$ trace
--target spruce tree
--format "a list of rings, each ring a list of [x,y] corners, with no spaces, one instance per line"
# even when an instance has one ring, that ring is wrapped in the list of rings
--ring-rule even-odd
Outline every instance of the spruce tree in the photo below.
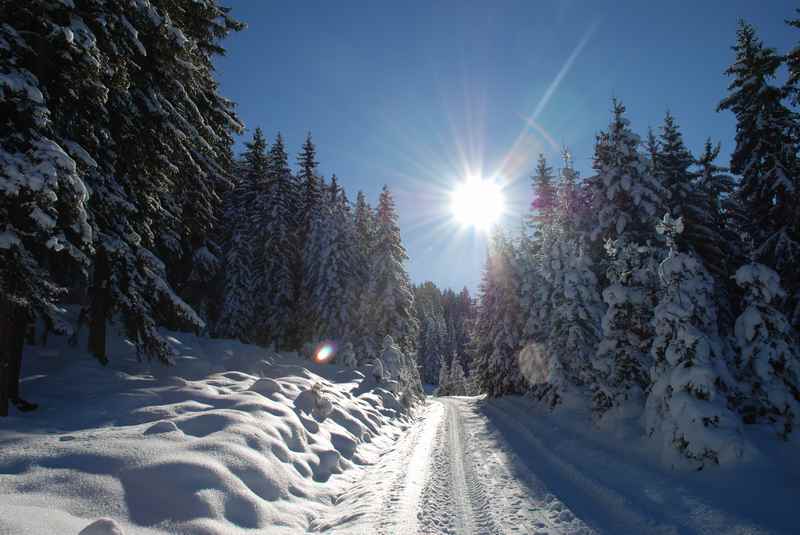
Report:
[[[606,244],[609,266],[606,276],[609,282],[602,295],[607,307],[602,323],[603,335],[594,360],[594,368],[598,370],[601,386],[596,389],[594,395],[594,410],[601,415],[608,410],[630,401],[635,403],[643,401],[643,395],[649,385],[648,371],[651,365],[649,353],[654,333],[652,327],[653,310],[657,299],[657,266],[659,251],[656,247],[609,240]]]
[[[308,326],[293,323],[295,300],[293,278],[293,263],[295,216],[291,209],[295,193],[294,183],[282,137],[279,133],[270,149],[266,179],[258,187],[253,216],[255,247],[255,284],[257,299],[255,310],[258,321],[258,339],[261,343],[274,346],[279,349],[286,349],[296,345],[296,336],[292,329],[302,329],[305,334]]]
[[[629,129],[629,120],[624,116],[625,107],[621,102],[613,100],[613,117],[608,131],[600,134],[596,142],[593,166],[597,174],[588,181],[592,190],[592,208],[595,218],[591,236],[593,240],[623,239],[627,242],[644,244],[655,237],[654,224],[663,211],[663,200],[666,195],[664,188],[653,174],[647,159],[637,150],[641,139]]]
[[[602,376],[603,387],[596,390],[594,398],[595,410],[601,413],[628,400],[638,400],[648,386],[649,352],[652,335],[651,319],[658,288],[656,270],[659,254],[658,237],[655,233],[655,224],[664,207],[664,199],[668,194],[659,179],[658,158],[654,164],[638,151],[639,139],[630,129],[624,115],[625,107],[615,99],[613,119],[608,131],[600,135],[595,148],[594,167],[598,174],[589,181],[593,190],[592,207],[596,215],[592,238],[605,240],[608,267],[605,277],[609,283],[601,295],[608,306],[602,323],[603,337],[598,349],[595,364]]]
[[[744,388],[744,399],[739,407],[746,423],[765,421],[774,423],[779,434],[786,437],[794,430],[794,421],[800,410],[800,354],[798,350],[798,342],[786,318],[775,305],[786,295],[780,284],[780,276],[768,266],[752,261],[738,269],[735,276],[736,282],[744,291],[745,309],[735,322],[735,334],[739,352],[737,360],[738,374]]]
[[[98,54],[96,47],[85,48],[70,40],[60,25],[67,9],[63,6],[28,3],[17,6],[7,2],[0,5],[0,17],[5,22],[0,28],[0,107],[3,111],[0,126],[0,294],[0,416],[6,416],[8,399],[24,409],[36,406],[20,404],[18,385],[25,331],[29,320],[42,318],[50,328],[63,332],[70,329],[61,318],[59,303],[70,280],[64,274],[73,273],[79,280],[89,265],[88,255],[93,237],[88,221],[86,176],[97,168],[97,163],[77,141],[61,132],[53,116],[66,97],[62,94],[51,95],[48,89],[52,77],[68,80],[76,75],[71,102],[77,112],[76,97],[85,97],[84,108],[96,110],[102,106],[102,98],[88,90],[98,71],[82,64]]]
[[[494,233],[481,283],[475,330],[476,346],[475,351],[476,357],[474,374],[481,390],[492,397],[525,392],[527,388],[527,383],[521,372],[518,358],[523,340],[522,309],[519,300],[519,279],[513,247],[507,238],[499,230]]]
[[[418,327],[414,316],[414,303],[407,272],[404,266],[407,256],[405,248],[402,244],[393,197],[387,186],[383,186],[376,213],[374,248],[371,253],[372,261],[372,276],[370,294],[372,333],[381,337],[391,335],[404,353],[413,352]]]
[[[677,237],[685,230],[683,221],[666,214],[657,229],[668,238],[669,254],[659,267],[659,274],[664,290],[655,311],[654,325],[656,334],[651,351],[653,362],[650,372],[652,384],[646,403],[645,424],[648,435],[661,442],[663,454],[674,450],[702,466],[707,462],[718,464],[722,461],[731,460],[741,455],[742,448],[738,417],[728,407],[726,378],[731,376],[725,369],[721,342],[717,330],[716,305],[712,278],[704,268],[699,257],[693,254],[679,251]]]
[[[255,334],[255,298],[256,294],[254,253],[255,247],[252,218],[257,208],[255,204],[257,197],[259,184],[265,182],[269,167],[266,140],[261,129],[256,127],[251,141],[246,142],[241,164],[238,167],[239,178],[237,187],[228,194],[224,223],[226,227],[224,283],[223,301],[219,318],[214,330],[216,336],[234,338],[244,341],[251,341]]]
[[[680,248],[695,253],[718,274],[723,276],[726,274],[724,266],[725,250],[723,228],[718,226],[713,207],[709,203],[709,198],[698,181],[698,174],[691,169],[696,161],[685,145],[679,128],[673,116],[668,111],[661,129],[659,149],[656,155],[658,176],[669,194],[666,201],[667,212],[674,218],[681,218],[686,229],[676,237]]]
[[[741,20],[737,32],[737,42],[733,49],[736,55],[735,62],[725,71],[732,79],[729,88],[729,95],[720,102],[717,110],[729,110],[735,114],[737,123],[736,146],[731,156],[731,170],[742,177],[737,193],[749,224],[747,230],[759,246],[756,251],[757,259],[777,271],[789,292],[788,311],[796,325],[800,322],[800,293],[800,273],[796,268],[800,260],[800,219],[797,208],[800,203],[800,183],[797,160],[798,146],[796,133],[798,121],[795,113],[784,104],[785,90],[771,83],[782,63],[782,59],[774,49],[765,47],[752,26]]]
[[[304,283],[309,291],[308,313],[313,322],[312,340],[328,339],[339,341],[352,338],[355,333],[357,293],[361,291],[354,276],[355,268],[354,263],[355,231],[349,204],[334,175],[318,209],[312,221],[304,255],[307,261],[304,267]]]
[[[600,322],[605,308],[600,297],[598,281],[592,269],[591,260],[577,240],[566,236],[556,241],[545,261],[541,264],[542,277],[552,289],[548,308],[552,311],[542,349],[546,355],[545,372],[540,374],[541,383],[533,386],[533,395],[553,406],[559,404],[566,395],[579,394],[589,395],[596,386],[592,361],[602,334]]]
[[[546,225],[550,223],[557,203],[555,178],[551,167],[549,167],[543,154],[539,154],[536,171],[532,178],[533,193],[534,197],[531,206],[532,211],[531,220],[534,225],[541,226]]]

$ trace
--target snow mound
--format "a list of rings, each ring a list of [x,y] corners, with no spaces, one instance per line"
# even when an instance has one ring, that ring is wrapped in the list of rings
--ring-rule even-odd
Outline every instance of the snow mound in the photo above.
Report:
[[[310,521],[348,481],[347,471],[359,470],[375,456],[373,438],[406,426],[408,418],[398,397],[361,375],[334,365],[317,365],[293,355],[277,355],[236,342],[204,339],[174,332],[168,340],[180,354],[174,367],[140,363],[123,341],[113,344],[110,366],[104,369],[94,359],[54,338],[48,348],[26,348],[22,387],[26,396],[41,403],[41,410],[24,416],[14,412],[0,427],[0,532],[24,535],[60,533],[102,534],[133,533],[233,533],[256,529],[279,534],[305,531]]]
[[[124,532],[122,528],[114,519],[102,518],[92,523],[81,531],[78,535],[124,535]]]

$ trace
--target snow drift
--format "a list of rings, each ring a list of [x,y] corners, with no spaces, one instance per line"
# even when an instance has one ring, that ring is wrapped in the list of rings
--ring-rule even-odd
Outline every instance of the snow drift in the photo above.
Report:
[[[174,368],[137,362],[133,348],[122,339],[114,340],[111,365],[106,369],[82,352],[53,339],[50,346],[26,349],[23,392],[43,405],[38,412],[23,416],[15,413],[0,423],[0,533],[29,534],[76,533],[234,533],[269,527],[269,533],[300,532],[345,482],[343,472],[374,462],[377,452],[410,421],[398,397],[355,370],[315,364],[292,355],[278,355],[254,346],[173,333],[167,338],[178,354]]]

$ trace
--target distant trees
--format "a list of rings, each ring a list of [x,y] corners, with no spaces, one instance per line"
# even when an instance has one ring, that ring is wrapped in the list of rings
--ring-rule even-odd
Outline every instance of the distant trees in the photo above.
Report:
[[[452,360],[457,357],[461,363],[462,373],[469,371],[471,356],[470,345],[476,310],[474,301],[466,287],[457,293],[450,289],[441,290],[431,281],[413,287],[416,320],[419,326],[417,346],[417,358],[423,381],[428,384],[440,384],[441,370],[445,370],[445,376],[449,379]]]
[[[356,359],[363,363],[377,357],[388,334],[407,355],[415,351],[417,342],[414,298],[404,265],[407,258],[401,239],[391,192],[384,187],[376,210],[372,209],[361,191],[353,207],[334,174],[327,183],[317,171],[316,148],[310,135],[306,139],[297,162],[297,176],[289,169],[287,153],[279,133],[270,147],[260,129],[256,129],[237,167],[237,185],[227,196],[224,223],[225,244],[224,291],[220,319],[211,327],[214,334],[273,346],[283,350],[298,350],[308,343],[332,340],[342,347],[351,344]]]

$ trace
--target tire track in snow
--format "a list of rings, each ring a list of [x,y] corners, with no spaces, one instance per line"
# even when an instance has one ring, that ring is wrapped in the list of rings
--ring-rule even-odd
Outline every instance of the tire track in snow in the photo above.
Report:
[[[613,489],[594,479],[564,457],[555,453],[545,446],[540,437],[514,419],[497,406],[486,404],[483,411],[491,417],[494,422],[511,429],[524,441],[543,467],[559,476],[560,481],[570,486],[572,495],[582,496],[583,500],[602,506],[609,517],[613,518],[619,532],[676,534],[677,530],[672,526],[659,525],[643,516],[631,506],[627,498]],[[537,479],[535,473],[530,472],[528,477]],[[622,469],[627,468],[621,465]]]
[[[377,532],[382,535],[393,535],[403,533],[417,533],[417,507],[423,491],[424,486],[429,477],[429,460],[435,443],[434,438],[441,426],[444,413],[444,407],[437,403],[430,403],[425,418],[408,449],[400,462],[400,476],[395,480],[383,502],[379,516],[380,521]]]
[[[429,472],[431,476],[426,485],[419,506],[418,516],[421,522],[420,533],[494,534],[504,532],[497,527],[490,508],[490,501],[483,483],[479,476],[472,458],[465,449],[465,438],[466,434],[460,412],[456,405],[446,400],[436,401],[445,407],[445,418],[437,434],[436,442]]]
[[[538,480],[533,473],[525,473],[516,457],[498,436],[490,420],[476,410],[476,398],[451,398],[446,401],[454,405],[467,432],[468,455],[477,473],[483,495],[487,497],[485,508],[493,519],[494,529],[477,530],[478,533],[493,533],[529,535],[549,534],[577,535],[595,534],[594,530],[579,519]]]

